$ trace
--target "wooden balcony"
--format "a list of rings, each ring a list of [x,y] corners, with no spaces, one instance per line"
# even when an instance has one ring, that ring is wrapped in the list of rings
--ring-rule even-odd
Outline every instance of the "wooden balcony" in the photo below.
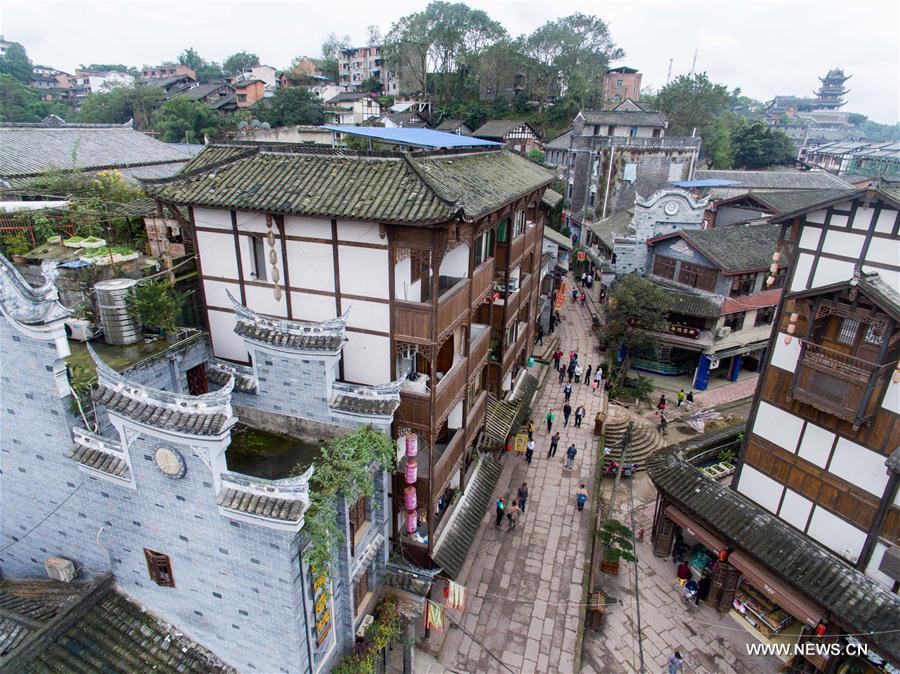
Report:
[[[469,309],[468,296],[469,279],[463,279],[441,295],[438,300],[437,315],[434,333],[432,335],[432,304],[427,302],[412,302],[394,299],[392,306],[395,336],[402,341],[417,343],[427,343],[438,340],[464,318]]]
[[[420,393],[401,390],[400,395],[401,402],[395,414],[395,418],[401,426],[410,426],[420,431],[431,432],[431,399],[429,393]]]
[[[514,266],[521,256],[525,249],[526,245],[526,238],[525,233],[513,239],[509,244],[509,249],[508,262],[509,266]]]
[[[441,295],[438,302],[436,333],[436,341],[448,332],[469,313],[469,300],[468,291],[470,283],[469,279],[465,279]]]
[[[851,423],[854,429],[871,420],[877,410],[877,403],[893,368],[891,364],[880,365],[804,340],[790,392],[791,398]]]
[[[445,376],[437,383],[435,392],[434,415],[436,427],[445,418],[453,404],[465,387],[466,381],[466,365],[467,359],[463,358],[453,366]]]
[[[523,303],[528,301],[533,291],[533,286],[534,274],[527,274],[521,277],[520,286],[520,291]]]
[[[511,317],[515,315],[520,305],[522,296],[522,292],[521,289],[508,296],[505,301],[506,311],[505,310],[506,322],[508,322]]]
[[[488,356],[490,344],[490,330],[489,326],[474,323],[471,327],[471,340],[469,350],[470,376],[477,369],[481,367]]]
[[[542,228],[538,225],[534,224],[527,227],[525,233],[525,249],[529,248],[541,239],[540,238],[539,234]]]
[[[506,349],[503,355],[503,363],[502,372],[505,373],[509,370],[521,352],[523,346],[527,339],[527,329],[522,329],[515,345]]]
[[[472,277],[472,309],[474,309],[483,302],[488,293],[493,291],[493,284],[495,265],[495,260],[492,258],[483,263],[474,270]]]
[[[434,495],[435,499],[439,497],[445,486],[450,480],[452,473],[464,451],[466,444],[466,435],[463,429],[458,429],[448,445],[443,451],[433,467],[431,474],[431,493]]]
[[[487,390],[483,390],[476,399],[475,403],[470,408],[466,421],[466,429],[467,445],[473,441],[484,422],[486,411],[486,403],[488,395]]]

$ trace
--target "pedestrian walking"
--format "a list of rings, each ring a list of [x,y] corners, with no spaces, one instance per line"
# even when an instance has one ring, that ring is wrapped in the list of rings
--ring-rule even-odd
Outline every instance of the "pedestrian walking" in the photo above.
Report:
[[[565,366],[561,366],[558,368],[559,372],[559,381],[561,384],[564,380],[564,379],[566,372],[566,368]]]
[[[535,423],[533,419],[532,418],[529,422],[527,430],[528,436],[528,440],[532,440],[533,439],[533,435],[535,431]]]
[[[524,514],[526,511],[526,504],[529,494],[527,482],[523,482],[521,486],[517,489],[517,499],[519,508],[520,508]]]
[[[686,401],[688,404],[693,405],[694,403],[694,397],[693,390],[689,390],[689,391],[686,396]]]
[[[578,355],[576,351],[572,350],[569,353],[569,365],[570,365],[576,360]]]
[[[554,411],[551,408],[547,413],[545,418],[547,426],[547,432],[550,433],[552,429],[552,425],[555,420],[556,416]]]
[[[572,410],[572,408],[568,401],[564,403],[563,409],[564,423],[564,427],[568,427],[569,420]]]
[[[591,382],[592,366],[593,365],[589,364],[584,373],[584,383],[588,386]]]
[[[681,407],[683,403],[684,403],[686,399],[686,395],[683,389],[682,389],[677,393],[676,397],[677,401],[677,407]]]
[[[565,402],[569,402],[573,388],[571,384],[567,383],[564,387],[564,398]]]
[[[555,456],[558,446],[560,438],[560,433],[557,431],[552,437],[550,447],[548,453],[548,458]]]
[[[660,411],[664,411],[667,407],[667,402],[665,394],[662,394],[659,400],[657,405],[657,409]]]
[[[571,292],[572,303],[574,304],[577,300],[578,296],[578,292],[576,287],[575,289],[574,286]]]
[[[543,345],[543,337],[544,333],[543,331],[543,327],[539,322],[537,329],[537,335],[536,344]]]
[[[589,273],[587,279],[587,285],[588,289],[592,289],[594,278],[593,274]]]
[[[562,349],[557,348],[557,349],[553,354],[554,365],[556,370],[559,370],[560,366],[560,362],[563,355]]]
[[[495,505],[496,509],[496,517],[495,528],[499,528],[501,524],[504,515],[505,507],[505,503],[502,497],[497,500]]]
[[[583,272],[581,276],[581,287],[585,287],[586,284],[587,274],[586,272]]]
[[[585,305],[586,299],[586,295],[583,291],[579,296],[579,301],[582,307],[586,306]]]
[[[564,467],[572,471],[574,465],[574,461],[577,454],[577,450],[574,443],[572,443],[567,450],[566,454],[566,458],[565,462]]]
[[[586,489],[585,484],[581,484],[576,494],[577,508],[579,511],[583,511],[587,498],[588,494]]]
[[[684,661],[679,651],[675,651],[672,656],[670,656],[667,662],[668,670],[669,674],[681,674],[683,670]]]
[[[549,320],[548,334],[552,334],[554,333],[556,324],[555,323],[555,315],[551,313]]]
[[[517,503],[513,502],[509,508],[507,513],[507,517],[509,524],[507,531],[509,531],[516,528],[517,521],[519,517],[521,510]]]
[[[575,422],[574,426],[577,428],[581,427],[582,420],[586,414],[586,410],[583,405],[579,405],[575,412]]]
[[[580,383],[582,371],[580,365],[576,362],[574,370],[575,380],[576,384]]]
[[[658,414],[660,419],[658,424],[657,429],[661,435],[667,435],[668,420],[665,415],[663,410],[659,410]]]
[[[575,370],[575,361],[572,361],[569,366],[568,369],[568,382],[571,383],[574,376]]]
[[[531,464],[534,451],[536,445],[534,439],[529,439],[526,446],[525,458],[527,463]]]

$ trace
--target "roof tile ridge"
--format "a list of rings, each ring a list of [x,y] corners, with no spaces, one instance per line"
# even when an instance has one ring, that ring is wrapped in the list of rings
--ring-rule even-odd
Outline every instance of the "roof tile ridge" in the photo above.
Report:
[[[234,156],[204,165],[189,171],[184,171],[168,177],[162,178],[142,179],[141,184],[160,185],[174,183],[182,179],[191,178],[217,169],[222,167],[251,157],[260,153],[260,148],[256,147],[248,147],[246,151],[240,153]],[[218,147],[236,147],[238,146],[218,145]]]
[[[442,194],[437,187],[431,182],[426,174],[417,166],[408,152],[403,152],[402,156],[406,164],[420,182],[422,182],[435,197],[446,205],[459,211],[463,210],[461,204],[459,204],[458,197],[452,199]]]

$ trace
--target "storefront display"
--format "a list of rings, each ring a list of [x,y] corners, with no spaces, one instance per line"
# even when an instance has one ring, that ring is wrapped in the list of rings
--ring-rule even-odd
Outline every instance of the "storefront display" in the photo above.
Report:
[[[734,609],[746,621],[766,636],[770,636],[781,633],[794,622],[792,616],[773,602],[747,582],[742,582],[737,590],[733,603]]]

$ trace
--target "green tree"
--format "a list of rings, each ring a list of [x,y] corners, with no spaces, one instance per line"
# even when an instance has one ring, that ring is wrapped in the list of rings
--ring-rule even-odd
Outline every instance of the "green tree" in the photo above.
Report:
[[[715,119],[728,110],[731,102],[731,95],[725,85],[712,83],[705,72],[693,75],[681,75],[661,89],[658,94],[659,109],[668,117],[668,134],[690,136],[695,128],[702,138],[710,134]]]
[[[0,75],[0,122],[39,122],[45,115],[37,92],[24,84],[12,75],[4,73]]]
[[[27,85],[31,82],[34,77],[32,63],[28,57],[25,49],[21,44],[13,42],[9,45],[5,53],[0,58],[0,74],[4,74],[12,76],[20,82]]]
[[[630,274],[616,281],[611,290],[606,315],[606,323],[602,339],[609,353],[615,354],[621,346],[625,346],[625,358],[617,373],[616,385],[620,385],[629,370],[634,350],[649,344],[653,341],[647,332],[660,330],[664,324],[663,316],[665,312],[666,298],[664,291],[647,279],[634,274]]]
[[[734,167],[734,155],[733,136],[736,131],[746,125],[744,118],[733,112],[726,112],[715,119],[707,136],[702,139],[712,167],[716,169],[729,169]]]
[[[222,69],[225,74],[230,76],[242,72],[244,68],[254,67],[260,65],[259,57],[255,54],[243,51],[230,55],[222,62]]]
[[[177,326],[180,310],[185,299],[184,295],[175,291],[174,287],[167,282],[161,279],[138,284],[134,291],[126,297],[126,304],[129,311],[142,326],[157,326],[167,331],[174,330]]]
[[[770,127],[763,122],[756,122],[737,129],[732,140],[734,147],[734,162],[737,167],[747,169],[758,169],[776,165],[792,164],[796,158],[796,152],[792,143],[784,132]]]
[[[360,84],[360,91],[367,93],[373,93],[380,94],[383,88],[382,84],[378,80],[373,77],[369,77]]]
[[[342,50],[350,48],[351,42],[349,35],[341,37],[332,32],[328,35],[321,48],[321,70],[323,75],[335,82],[339,82],[338,59],[339,55]]]
[[[540,65],[538,77],[540,94],[548,98],[558,95],[563,87],[568,95],[583,101],[585,105],[594,105],[600,102],[602,94],[602,80],[609,62],[624,57],[624,52],[615,45],[608,27],[604,20],[597,16],[575,13],[546,23],[531,34],[524,43],[526,53]]]
[[[97,72],[117,71],[127,73],[135,77],[140,76],[141,72],[138,68],[121,64],[115,64],[93,63],[86,65],[82,64],[78,67],[82,70]]]
[[[213,80],[217,80],[224,79],[224,74],[220,65],[214,62],[204,60],[193,47],[187,49],[178,56],[178,63],[192,68],[195,72],[197,77],[197,81],[201,83],[207,83]]]
[[[202,143],[206,135],[214,135],[219,131],[220,121],[215,112],[203,103],[176,96],[163,104],[156,112],[154,116],[154,127],[160,134],[160,139],[165,142],[177,142]]]
[[[310,125],[319,125],[324,123],[325,119],[323,102],[317,96],[305,89],[300,88],[278,89],[273,97],[262,100],[258,105],[258,116],[261,121],[267,122],[274,127],[303,124]]]
[[[124,99],[130,111],[131,116],[137,129],[142,130],[149,130],[152,125],[152,113],[163,103],[164,93],[157,87],[147,86],[141,82],[137,82],[131,86],[126,88],[124,92]]]
[[[149,130],[152,125],[152,114],[162,102],[164,94],[161,89],[138,82],[129,86],[113,86],[108,91],[92,93],[85,97],[77,120],[84,123],[124,123],[132,118],[138,130]]]

